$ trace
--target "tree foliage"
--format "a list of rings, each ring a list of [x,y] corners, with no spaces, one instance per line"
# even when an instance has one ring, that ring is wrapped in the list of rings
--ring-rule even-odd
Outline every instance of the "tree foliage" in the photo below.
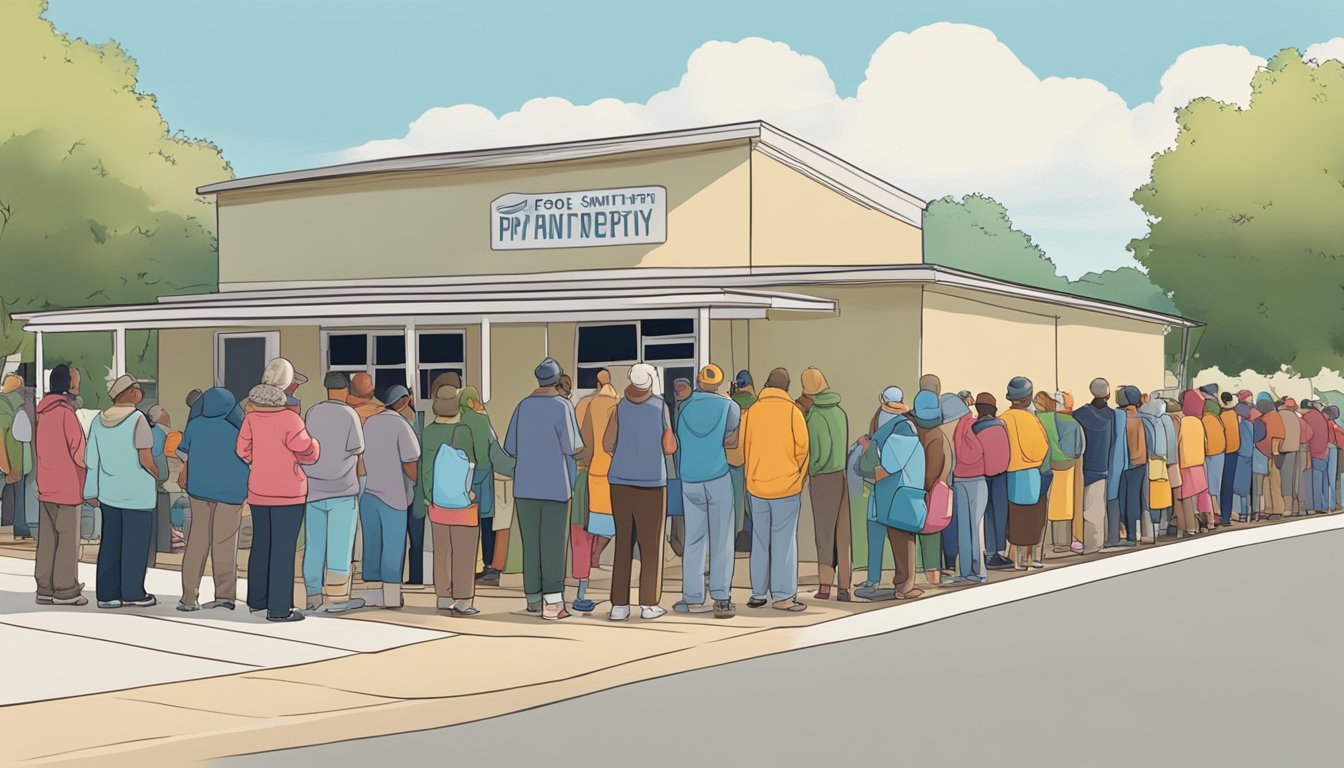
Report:
[[[0,137],[0,357],[24,348],[24,335],[9,313],[76,306],[146,302],[164,294],[214,291],[218,264],[211,202],[194,194],[197,186],[233,176],[215,145],[170,134],[152,96],[136,91],[136,63],[116,44],[95,45],[60,34],[42,17],[47,5],[39,0],[8,0],[0,4],[0,72]],[[103,372],[96,364],[90,378],[100,379]],[[59,341],[52,351],[67,352]],[[65,346],[80,347],[73,338]]]
[[[1344,107],[1344,66],[1338,61],[1304,63],[1298,50],[1281,51],[1253,78],[1251,105],[1245,109],[1202,98],[1178,111],[1179,134],[1175,148],[1155,157],[1151,182],[1137,190],[1133,198],[1150,217],[1149,234],[1128,246],[1156,282],[1171,291],[1181,312],[1209,323],[1199,348],[1201,361],[1231,371],[1277,372],[1283,364],[1298,372],[1312,373],[1323,367],[1338,371],[1344,362],[1344,326],[1339,321],[1344,304]]]

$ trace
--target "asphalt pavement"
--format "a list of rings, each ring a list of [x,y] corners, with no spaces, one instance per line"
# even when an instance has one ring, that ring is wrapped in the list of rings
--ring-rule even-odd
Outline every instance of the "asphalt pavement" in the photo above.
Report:
[[[890,765],[1031,767],[1056,766],[1344,766],[1344,558],[1344,531],[1331,531],[1224,551],[882,635],[799,650],[651,680],[505,716],[447,728],[233,758],[220,763],[235,766],[418,764],[428,761],[483,765],[774,766]]]

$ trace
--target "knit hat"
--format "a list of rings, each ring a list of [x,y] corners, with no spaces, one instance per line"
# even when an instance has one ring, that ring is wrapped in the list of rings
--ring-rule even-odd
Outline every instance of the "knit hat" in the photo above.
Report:
[[[294,369],[292,363],[283,357],[277,357],[269,362],[264,369],[261,379],[261,384],[275,387],[284,390],[294,381]]]
[[[188,408],[192,408],[203,394],[201,389],[192,389],[187,395],[185,401]]]
[[[712,364],[708,364],[701,369],[697,378],[699,384],[712,386],[719,385],[724,381],[724,374],[722,370],[719,366]]]
[[[737,374],[733,383],[735,387],[740,388],[748,387],[753,385],[753,380],[748,370],[740,370]]]
[[[388,389],[382,401],[384,405],[390,408],[399,400],[405,397],[409,397],[410,393],[406,387],[401,385],[394,385]]]
[[[1329,405],[1324,410],[1325,415],[1332,420],[1338,420],[1340,417],[1340,408],[1335,405]]]
[[[547,387],[555,385],[557,383],[562,372],[559,363],[550,357],[546,357],[533,371],[539,387]]]
[[[638,363],[631,367],[629,374],[629,384],[639,390],[652,390],[656,377],[656,371],[652,366],[645,363]]]
[[[764,386],[767,388],[774,388],[787,391],[791,382],[787,369],[781,367],[773,369],[768,375]]]
[[[923,374],[919,380],[919,389],[922,391],[927,391],[935,393],[935,395],[941,394],[941,380],[936,374]]]
[[[1284,408],[1288,410],[1296,410],[1298,407],[1297,402],[1292,398],[1285,398],[1283,405]]]
[[[167,416],[167,413],[161,404],[155,404],[148,409],[147,415],[151,424],[157,423],[162,419]]]
[[[350,386],[350,378],[343,372],[334,371],[326,374],[324,378],[324,387],[329,390],[335,390],[348,389]]]
[[[1198,390],[1201,394],[1207,398],[1216,398],[1219,392],[1219,386],[1215,383],[1213,384],[1209,384],[1199,387]]]
[[[1125,401],[1122,405],[1127,406],[1139,406],[1142,401],[1142,395],[1140,391],[1136,386],[1128,385],[1120,388],[1118,395],[1122,394]]]
[[[828,389],[828,384],[821,370],[814,367],[809,367],[803,371],[801,375],[802,391],[803,395],[814,395],[822,392]]]
[[[459,415],[461,408],[461,390],[450,385],[445,385],[436,390],[432,403],[432,410],[435,416],[446,417],[453,417]]]
[[[1127,387],[1121,386],[1115,391],[1115,401],[1117,405],[1122,408],[1131,404],[1128,396]]]
[[[880,397],[883,404],[896,403],[902,403],[904,398],[903,390],[898,386],[893,385],[885,388],[882,392]]]
[[[108,387],[108,393],[111,398],[115,399],[125,392],[138,384],[136,379],[128,374],[123,374],[110,383]]]
[[[1248,402],[1252,395],[1252,391],[1243,389],[1237,395],[1238,401],[1243,402]]]
[[[939,406],[942,416],[940,421],[944,424],[952,423],[971,412],[964,399],[960,394],[946,393],[939,398]]]
[[[1010,401],[1016,401],[1025,400],[1031,398],[1033,390],[1033,383],[1026,377],[1019,376],[1011,379],[1007,387],[1006,398]]]
[[[935,428],[942,424],[942,412],[939,406],[938,396],[928,389],[918,392],[914,400],[912,415],[917,426],[927,429]]]
[[[1110,386],[1108,381],[1103,378],[1096,378],[1090,383],[1089,390],[1094,398],[1105,398],[1110,396]]]
[[[965,400],[972,398],[972,392],[969,390],[962,390],[957,393],[957,396]]]
[[[372,396],[374,391],[374,383],[372,378],[368,373],[360,372],[352,376],[350,382],[350,394],[357,398],[367,398]]]
[[[984,405],[997,408],[997,398],[988,392],[980,392],[975,399],[975,403],[977,406]]]

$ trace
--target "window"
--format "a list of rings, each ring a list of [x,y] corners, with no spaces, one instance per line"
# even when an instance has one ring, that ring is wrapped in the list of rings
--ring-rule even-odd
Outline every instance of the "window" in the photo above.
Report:
[[[580,325],[577,330],[576,349],[577,368],[575,386],[576,390],[592,390],[596,388],[596,374],[601,368],[613,365],[629,365],[642,361],[665,367],[677,363],[694,365],[696,357],[696,321],[691,318],[666,318],[630,322]]]
[[[381,400],[392,386],[414,386],[414,394],[423,402],[431,397],[429,390],[433,379],[449,370],[465,376],[465,335],[463,331],[428,331],[417,334],[417,369],[414,375],[408,376],[405,337],[402,331],[372,331],[348,332],[343,331],[326,333],[327,370],[352,374],[362,372],[370,374],[374,380],[375,396]]]
[[[258,383],[267,363],[279,355],[280,339],[276,331],[250,333],[216,333],[216,358],[214,386],[225,387],[240,401],[247,397],[252,387]]]
[[[435,331],[418,333],[418,383],[417,396],[424,401],[432,400],[431,386],[434,380],[443,373],[454,372],[465,379],[465,334],[460,331]]]

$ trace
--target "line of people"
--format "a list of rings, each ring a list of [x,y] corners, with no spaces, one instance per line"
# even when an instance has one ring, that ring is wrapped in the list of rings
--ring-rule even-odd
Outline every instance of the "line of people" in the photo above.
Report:
[[[588,582],[606,547],[613,547],[610,620],[661,617],[663,552],[669,509],[682,515],[683,588],[674,612],[735,616],[731,592],[739,530],[749,530],[750,607],[800,612],[797,537],[804,489],[810,495],[821,600],[851,601],[853,551],[852,500],[863,512],[868,570],[852,596],[870,600],[918,598],[917,573],[933,586],[984,583],[990,570],[1044,568],[1047,545],[1057,554],[1085,553],[1195,534],[1257,518],[1339,510],[1341,430],[1336,407],[1202,387],[1171,399],[1096,379],[1091,402],[1077,408],[1067,392],[1038,392],[1024,376],[1007,382],[1004,409],[994,393],[943,393],[938,376],[924,375],[909,405],[900,386],[885,387],[865,433],[852,441],[841,399],[817,368],[803,370],[797,399],[787,370],[773,369],[758,394],[746,370],[729,383],[713,363],[677,386],[671,407],[660,397],[656,368],[637,363],[619,393],[606,369],[597,372],[594,392],[573,403],[571,378],[549,357],[534,370],[536,389],[516,406],[501,444],[478,393],[453,372],[432,383],[432,419],[421,427],[408,390],[394,386],[379,400],[368,373],[326,375],[327,398],[300,415],[293,365],[277,357],[242,404],[220,386],[191,397],[191,413],[175,450],[193,518],[183,562],[181,612],[235,608],[238,537],[244,503],[254,519],[246,605],[254,614],[279,622],[367,607],[400,608],[408,552],[413,576],[426,526],[433,542],[433,581],[438,608],[457,616],[476,616],[475,586],[498,584],[516,514],[527,610],[551,621],[596,610]],[[77,576],[80,505],[100,506],[103,520],[96,589],[99,608],[146,607],[158,602],[144,587],[157,488],[167,470],[154,426],[138,408],[144,396],[136,379],[122,375],[108,386],[113,403],[85,432],[75,415],[79,372],[57,365],[37,411],[34,446],[41,514],[36,576],[38,604],[86,605]],[[294,563],[302,529],[305,606],[293,604]],[[362,532],[363,591],[351,591],[357,530]],[[214,599],[199,602],[206,557],[213,563]],[[881,582],[888,549],[896,572],[889,590]],[[566,604],[566,562],[578,588]]]

